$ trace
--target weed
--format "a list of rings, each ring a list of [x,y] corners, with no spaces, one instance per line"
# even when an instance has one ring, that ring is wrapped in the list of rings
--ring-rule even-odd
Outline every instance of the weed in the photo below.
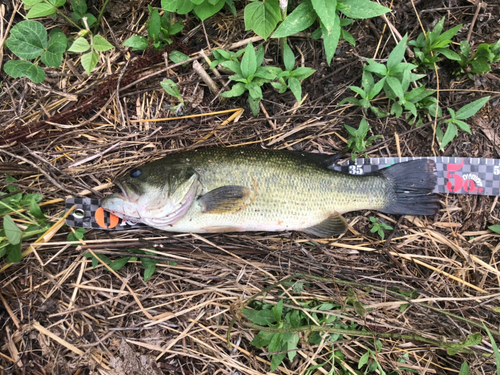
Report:
[[[460,58],[459,62],[460,66],[460,70],[455,74],[468,74],[469,78],[472,78],[472,74],[483,74],[491,71],[491,64],[500,61],[500,40],[493,44],[489,44],[483,43],[478,46],[475,53],[470,57],[470,45],[468,41],[462,41],[460,44]]]
[[[39,193],[29,194],[23,194],[17,186],[11,185],[6,185],[7,193],[0,192],[0,215],[4,215],[3,222],[3,227],[0,231],[0,257],[6,256],[6,262],[11,263],[22,261],[22,252],[21,245],[23,241],[46,232],[49,227],[47,219],[41,210],[38,204],[43,198]],[[12,176],[8,175],[5,181],[7,184],[17,181]],[[14,221],[12,214],[19,216],[19,220]]]
[[[408,45],[414,47],[415,55],[418,61],[419,66],[423,66],[429,68],[433,68],[435,63],[442,59],[438,56],[441,54],[445,56],[448,60],[460,61],[461,59],[459,55],[448,48],[452,41],[451,40],[458,32],[462,26],[461,24],[454,27],[444,32],[443,31],[445,16],[435,26],[433,30],[419,35],[416,40],[408,42]]]
[[[233,0],[161,0],[161,8],[169,12],[175,12],[179,14],[186,14],[192,11],[203,21],[220,11],[226,3],[233,14],[236,15],[236,10],[233,3]]]
[[[176,112],[181,111],[182,111],[182,107],[184,106],[184,101],[177,86],[173,81],[169,79],[165,79],[160,83],[163,89],[170,95],[174,97],[179,100],[180,103],[175,107],[174,107],[170,109]]]
[[[441,144],[439,149],[442,149],[452,141],[458,134],[458,128],[470,134],[471,132],[469,125],[462,120],[468,119],[477,113],[486,103],[490,98],[489,96],[477,100],[468,104],[461,108],[456,112],[452,109],[448,107],[448,111],[451,117],[450,119],[441,121],[436,128],[436,137]],[[444,134],[441,126],[447,124],[447,128]]]
[[[385,236],[385,234],[384,230],[392,230],[394,229],[390,226],[382,222],[380,222],[378,217],[370,217],[369,219],[371,223],[370,226],[371,230],[369,231],[372,233],[377,233],[382,240],[384,240]]]
[[[495,233],[500,234],[500,225],[496,224],[498,225],[493,225],[488,227],[488,229],[494,232]]]
[[[367,135],[370,128],[365,118],[363,118],[360,123],[358,129],[354,129],[354,128],[348,125],[344,125],[350,136],[347,146],[348,149],[351,150],[352,160],[356,159],[357,155],[365,151],[372,143],[375,139],[380,138],[384,138],[380,135],[371,136],[367,139],[365,139]]]

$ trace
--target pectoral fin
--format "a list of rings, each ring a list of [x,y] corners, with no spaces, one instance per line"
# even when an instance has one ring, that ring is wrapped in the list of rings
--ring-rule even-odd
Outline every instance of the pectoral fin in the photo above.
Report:
[[[243,208],[250,197],[251,190],[243,186],[233,186],[229,185],[227,186],[222,186],[207,193],[198,199],[203,213],[217,214],[237,212]]]
[[[303,231],[305,232],[320,237],[330,237],[339,235],[343,233],[347,230],[348,226],[346,221],[339,213],[334,213],[326,219],[320,223],[314,226],[308,228]]]

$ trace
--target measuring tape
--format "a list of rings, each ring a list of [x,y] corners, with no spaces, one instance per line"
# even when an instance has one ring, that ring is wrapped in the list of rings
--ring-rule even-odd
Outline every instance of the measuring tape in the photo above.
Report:
[[[341,163],[332,165],[330,169],[348,174],[361,175],[374,172],[398,163],[420,159],[426,159],[433,160],[436,165],[437,183],[433,193],[445,193],[492,196],[500,196],[500,159],[463,158],[449,157],[408,157],[396,158],[376,158],[351,160]],[[103,210],[98,199],[84,198],[67,198],[66,203],[66,211],[76,205],[76,210],[66,218],[66,224],[71,227],[77,227],[113,230],[125,230],[148,227],[144,224],[127,222],[108,212]]]

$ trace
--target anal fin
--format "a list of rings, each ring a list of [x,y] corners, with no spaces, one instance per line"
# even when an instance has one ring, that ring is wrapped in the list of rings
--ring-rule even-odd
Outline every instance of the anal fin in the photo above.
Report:
[[[198,200],[201,205],[203,213],[218,214],[236,212],[244,208],[245,204],[251,193],[250,189],[243,186],[235,186],[230,185],[217,188],[207,193],[198,199]]]
[[[320,223],[311,227],[305,229],[304,232],[320,237],[329,237],[336,236],[342,234],[347,230],[348,226],[346,220],[340,214],[335,212],[326,219]]]

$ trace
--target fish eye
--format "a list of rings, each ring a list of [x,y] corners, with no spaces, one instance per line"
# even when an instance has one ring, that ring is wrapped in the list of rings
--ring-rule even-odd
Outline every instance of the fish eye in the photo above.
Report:
[[[130,177],[132,178],[136,178],[140,177],[142,173],[140,169],[135,169],[130,172]]]

